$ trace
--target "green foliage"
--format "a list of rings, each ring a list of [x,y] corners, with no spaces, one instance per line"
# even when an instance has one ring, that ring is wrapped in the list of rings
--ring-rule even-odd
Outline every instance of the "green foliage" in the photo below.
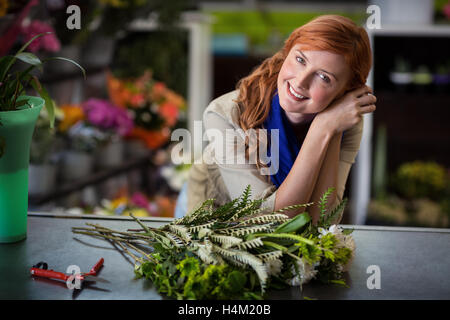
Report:
[[[339,231],[339,237],[333,233],[321,230],[326,224],[314,226],[307,212],[290,219],[279,210],[271,213],[263,212],[261,200],[251,200],[251,190],[248,186],[241,196],[218,208],[214,208],[214,199],[209,199],[188,215],[156,229],[146,226],[138,219],[133,217],[143,228],[142,232],[125,233],[121,232],[116,236],[117,231],[96,227],[95,229],[77,228],[74,232],[106,237],[116,239],[123,247],[127,246],[141,254],[141,257],[134,257],[136,262],[135,272],[137,277],[145,277],[153,283],[159,292],[178,299],[259,299],[264,298],[268,288],[281,288],[293,278],[310,279],[314,269],[319,271],[318,278],[329,282],[333,280],[342,280],[342,268],[351,258],[352,250],[344,246],[343,234]],[[142,248],[142,240],[147,241],[152,250],[148,254],[137,248],[132,243],[137,240]],[[323,210],[321,221],[325,223],[334,215]],[[322,197],[319,205],[324,208],[331,190]]]
[[[303,213],[296,216],[292,219],[288,221],[287,221],[275,229],[274,233],[286,233],[295,232],[302,228],[304,226],[312,220],[308,214],[309,213]]]
[[[143,263],[134,270],[138,278],[144,277],[152,281],[157,288],[159,292],[181,299],[224,299],[237,298],[258,299],[262,296],[254,292],[255,282],[247,281],[251,276],[248,271],[234,269],[228,265],[210,265],[202,264],[198,258],[192,257],[187,257],[176,264],[166,263],[156,263],[149,261]]]
[[[51,128],[53,127],[54,119],[54,103],[51,99],[46,89],[42,86],[37,78],[30,73],[35,67],[42,71],[42,67],[43,63],[49,60],[63,60],[77,65],[85,75],[84,69],[74,61],[61,57],[54,57],[41,61],[38,57],[31,53],[24,51],[34,40],[50,33],[43,33],[35,36],[23,45],[15,55],[8,55],[0,58],[0,111],[13,111],[27,106],[28,102],[25,100],[17,101],[19,96],[23,94],[28,85],[31,85],[40,96],[45,100],[45,104],[50,121]],[[30,65],[24,70],[11,72],[11,69],[18,60]]]
[[[448,183],[446,172],[444,167],[434,162],[413,161],[415,162],[406,163],[402,164],[397,170],[393,178],[393,184],[397,192],[402,196],[410,199],[424,197],[435,199],[442,195]]]

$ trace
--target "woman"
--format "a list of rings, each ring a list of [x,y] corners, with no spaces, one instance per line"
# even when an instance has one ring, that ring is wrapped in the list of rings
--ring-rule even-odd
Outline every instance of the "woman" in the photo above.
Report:
[[[279,130],[279,148],[276,172],[269,175],[262,174],[264,166],[262,161],[252,164],[231,163],[218,158],[220,153],[212,145],[212,136],[203,154],[203,162],[192,166],[187,185],[187,213],[191,211],[203,201],[214,197],[219,205],[240,196],[247,185],[251,185],[252,199],[265,199],[263,206],[272,211],[291,205],[317,201],[330,186],[336,189],[327,201],[331,207],[342,199],[348,174],[358,152],[362,134],[363,114],[374,112],[376,99],[370,87],[364,85],[371,67],[372,59],[368,36],[364,29],[345,17],[334,15],[324,15],[316,18],[292,32],[282,49],[273,56],[267,59],[249,75],[238,83],[237,89],[212,101],[205,111],[203,121],[206,130],[214,129],[225,134],[229,129],[245,131],[255,129]],[[238,152],[244,153],[246,158],[253,152],[248,139],[242,137],[233,143],[238,147],[244,145]],[[318,208],[314,206],[307,210],[315,223],[318,219]],[[270,155],[268,136],[258,135],[259,142],[267,140],[266,150],[258,150],[258,154],[265,151]],[[292,217],[306,209],[302,208],[289,213]]]

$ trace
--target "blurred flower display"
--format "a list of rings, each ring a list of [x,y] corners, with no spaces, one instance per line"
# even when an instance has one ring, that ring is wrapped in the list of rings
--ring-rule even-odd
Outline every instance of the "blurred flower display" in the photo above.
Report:
[[[82,107],[84,112],[86,115],[86,121],[95,126],[102,129],[121,136],[125,136],[131,132],[133,128],[133,122],[127,111],[114,105],[106,100],[92,98],[83,103]]]
[[[93,208],[77,208],[76,212],[88,214],[93,214],[110,216],[115,215],[127,216],[131,214],[138,217],[173,217],[176,201],[173,197],[157,195],[151,198],[140,192],[136,192],[130,196],[124,195],[119,196],[113,199],[103,199],[100,206],[97,206]]]
[[[34,37],[39,34],[46,33],[50,33],[36,39],[30,44],[28,48],[31,52],[35,53],[39,51],[56,52],[60,51],[61,45],[59,40],[55,34],[55,30],[51,25],[46,22],[38,20],[34,20],[24,26],[22,24],[21,33],[23,36],[23,43],[27,43],[29,41]]]
[[[450,0],[443,8],[443,13],[447,19],[450,19]]]
[[[108,73],[107,79],[108,89],[111,101],[117,105],[127,109],[131,113],[135,126],[129,136],[144,141],[148,148],[153,149],[159,148],[168,141],[171,131],[176,125],[181,116],[184,115],[186,108],[185,100],[179,95],[167,88],[165,84],[154,80],[150,71],[145,71],[141,77],[132,79],[120,79],[116,77],[111,73]]]
[[[84,120],[85,116],[83,110],[80,105],[72,104],[66,104],[59,106],[63,113],[63,116],[61,122],[59,123],[58,130],[63,133],[67,132],[67,130],[79,121]]]
[[[117,106],[106,100],[92,98],[79,105],[71,105],[69,104],[60,106],[64,116],[58,126],[58,131],[67,137],[72,148],[81,151],[92,151],[100,145],[109,141],[116,136],[124,137],[132,131],[133,127],[133,122],[127,111]]]
[[[400,225],[433,227],[448,227],[450,223],[450,171],[438,163],[429,161],[414,161],[402,164],[392,176],[390,180],[390,188],[391,192],[385,197],[372,200],[369,206],[369,218],[396,225]]]

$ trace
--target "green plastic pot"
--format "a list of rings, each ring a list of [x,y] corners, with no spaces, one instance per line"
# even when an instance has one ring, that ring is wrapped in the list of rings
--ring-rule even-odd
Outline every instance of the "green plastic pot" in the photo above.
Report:
[[[27,105],[18,110],[12,111],[0,111],[0,153],[4,152],[0,158],[0,243],[7,243],[19,241],[26,238],[27,226],[28,200],[28,170],[29,164],[30,146],[34,128],[40,112],[44,104],[44,100],[38,97],[24,96],[20,96],[18,100],[28,100],[28,104],[33,106],[31,108]]]

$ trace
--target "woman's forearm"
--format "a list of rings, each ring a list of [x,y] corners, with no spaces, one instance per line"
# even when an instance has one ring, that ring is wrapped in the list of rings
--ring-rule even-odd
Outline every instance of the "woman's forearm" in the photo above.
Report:
[[[342,133],[338,133],[333,136],[329,144],[324,161],[320,169],[319,175],[310,201],[317,204],[320,199],[329,187],[334,187],[335,191],[328,197],[327,202],[329,206],[335,203],[337,198],[338,179],[339,159]],[[313,206],[308,208],[307,210],[311,216],[314,223],[318,222],[320,211],[316,204]]]
[[[313,193],[322,165],[326,156],[329,145],[334,135],[333,132],[321,126],[319,122],[313,121],[304,140],[299,153],[288,175],[277,191],[275,202],[275,210],[291,205],[305,203],[309,202]],[[306,210],[305,207],[300,209],[291,211],[287,213],[290,216],[294,216]]]

